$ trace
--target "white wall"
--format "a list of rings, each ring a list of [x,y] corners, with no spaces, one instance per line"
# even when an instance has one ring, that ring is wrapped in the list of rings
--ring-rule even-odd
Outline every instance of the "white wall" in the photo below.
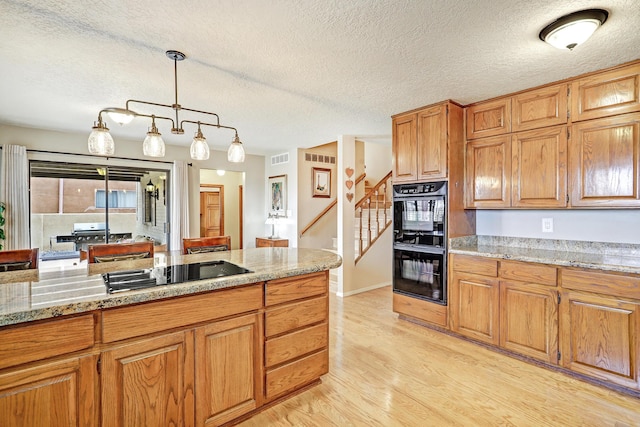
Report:
[[[364,155],[366,178],[372,185],[378,182],[391,171],[392,150],[390,144],[377,143],[366,141],[365,146]]]
[[[286,192],[287,210],[290,215],[286,218],[280,219],[277,228],[277,233],[280,238],[284,238],[289,240],[289,247],[298,247],[297,229],[298,223],[298,214],[297,210],[298,202],[298,165],[297,148],[288,152],[290,162],[273,166],[271,164],[271,156],[283,154],[286,152],[274,152],[265,156],[263,165],[264,169],[264,179],[262,183],[263,193],[263,210],[255,217],[256,227],[260,229],[258,236],[263,237],[267,237],[271,235],[271,225],[266,225],[265,222],[268,216],[270,203],[270,190],[268,187],[268,177],[273,176],[287,175],[287,190]]]
[[[128,140],[120,138],[115,139],[116,149],[115,156],[141,160],[124,160],[88,155],[87,140],[90,129],[85,133],[72,133],[20,127],[0,124],[0,144],[13,144],[26,146],[27,149],[82,154],[82,157],[44,153],[29,153],[29,158],[33,159],[92,164],[132,166],[170,171],[173,160],[179,160],[194,164],[189,170],[189,183],[190,195],[173,195],[189,203],[190,213],[190,234],[196,237],[199,233],[199,169],[221,169],[246,173],[244,192],[245,199],[244,208],[244,247],[255,247],[255,237],[264,235],[265,189],[265,156],[247,155],[244,163],[228,163],[226,152],[211,150],[210,160],[196,161],[190,159],[188,141],[185,146],[167,145],[165,157],[159,163],[142,156],[142,140]]]
[[[476,234],[481,235],[488,235],[535,238],[575,240],[602,242],[627,243],[640,243],[640,210],[636,209],[600,210],[583,210],[573,209],[571,210],[477,210],[476,215]],[[553,233],[542,233],[542,218],[553,218]]]

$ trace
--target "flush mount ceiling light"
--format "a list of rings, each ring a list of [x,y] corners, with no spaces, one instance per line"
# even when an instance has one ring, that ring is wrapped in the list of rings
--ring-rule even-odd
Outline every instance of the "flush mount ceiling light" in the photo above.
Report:
[[[539,38],[557,48],[573,50],[578,45],[586,41],[596,30],[600,26],[608,19],[608,11],[601,9],[587,9],[566,15],[558,19],[545,27],[539,34]]]
[[[177,73],[177,62],[185,59],[186,55],[178,51],[170,50],[166,52],[168,58],[174,61],[174,82],[175,104],[166,104],[130,99],[126,101],[125,108],[106,108],[100,111],[88,140],[88,149],[91,154],[106,156],[114,155],[115,145],[102,116],[104,112],[113,121],[121,125],[129,123],[136,117],[145,117],[151,119],[151,126],[143,144],[143,155],[154,157],[163,157],[165,153],[165,145],[155,123],[156,119],[161,120],[167,120],[171,122],[171,133],[180,135],[184,134],[184,123],[197,125],[197,132],[192,142],[190,152],[193,160],[207,160],[211,152],[201,131],[201,126],[207,126],[232,130],[236,132],[228,151],[228,161],[233,162],[243,162],[245,155],[243,146],[236,129],[232,127],[221,125],[218,114],[184,107],[178,103]],[[130,104],[143,104],[155,109],[160,107],[174,110],[176,119],[155,114],[146,114],[134,111],[129,108]],[[211,123],[199,120],[179,120],[179,114],[182,110],[199,115],[215,117],[215,122]]]

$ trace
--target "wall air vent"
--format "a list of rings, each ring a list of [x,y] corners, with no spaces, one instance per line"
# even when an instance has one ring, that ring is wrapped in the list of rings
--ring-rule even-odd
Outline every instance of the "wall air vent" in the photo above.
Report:
[[[318,154],[306,152],[305,155],[305,161],[317,162],[331,164],[336,164],[336,157],[322,154]]]
[[[289,154],[288,152],[286,153],[279,154],[271,157],[271,166],[273,166],[288,163],[289,161]]]

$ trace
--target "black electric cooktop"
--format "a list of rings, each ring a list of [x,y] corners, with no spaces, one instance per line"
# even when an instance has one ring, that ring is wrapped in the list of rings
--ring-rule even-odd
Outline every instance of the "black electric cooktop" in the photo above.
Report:
[[[247,273],[253,272],[247,269],[225,261],[213,261],[197,263],[176,265],[146,269],[113,272],[102,274],[108,293],[113,293],[146,288],[168,284],[175,284],[198,280],[215,278]]]

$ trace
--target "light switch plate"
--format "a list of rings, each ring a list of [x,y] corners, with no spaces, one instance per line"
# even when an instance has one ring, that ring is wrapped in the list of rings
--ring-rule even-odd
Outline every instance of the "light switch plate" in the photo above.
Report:
[[[542,218],[542,232],[545,233],[552,233],[553,231],[553,218]]]

